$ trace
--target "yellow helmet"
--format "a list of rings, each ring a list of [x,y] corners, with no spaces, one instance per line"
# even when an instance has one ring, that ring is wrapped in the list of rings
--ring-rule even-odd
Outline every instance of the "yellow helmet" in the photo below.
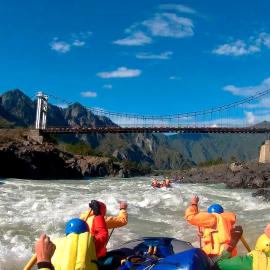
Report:
[[[270,239],[266,234],[262,234],[257,240],[255,248],[255,250],[261,251],[265,253],[269,253],[270,251]]]

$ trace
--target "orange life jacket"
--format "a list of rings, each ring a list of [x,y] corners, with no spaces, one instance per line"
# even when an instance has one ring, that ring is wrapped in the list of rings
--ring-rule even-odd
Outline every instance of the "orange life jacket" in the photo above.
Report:
[[[230,243],[231,241],[231,231],[233,227],[234,224],[232,223],[230,219],[226,218],[226,214],[222,214],[212,214],[216,216],[217,221],[216,228],[208,228],[204,229],[202,240],[203,242],[203,248],[202,248],[207,255],[213,256],[217,256],[221,255],[224,250],[225,245]],[[235,256],[237,252],[236,248],[233,252],[234,257]]]
[[[157,180],[153,180],[151,185],[153,186],[151,187],[159,187],[160,185]]]
[[[171,181],[168,179],[165,180],[165,185],[166,187],[170,187]]]

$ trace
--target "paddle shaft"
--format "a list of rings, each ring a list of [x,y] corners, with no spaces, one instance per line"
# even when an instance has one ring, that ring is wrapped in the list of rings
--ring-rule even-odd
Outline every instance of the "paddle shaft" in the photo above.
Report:
[[[23,269],[24,270],[31,270],[33,268],[37,261],[37,257],[35,253],[28,262]]]
[[[106,244],[106,247],[114,231],[114,228],[113,228],[108,238],[108,240]]]
[[[201,232],[201,227],[198,226],[198,230],[199,240],[199,245],[201,249],[202,247],[202,241],[201,236],[202,230]],[[196,205],[197,213],[199,212],[198,204]]]
[[[251,252],[251,249],[244,237],[243,234],[240,239],[245,248],[246,248],[248,252]]]

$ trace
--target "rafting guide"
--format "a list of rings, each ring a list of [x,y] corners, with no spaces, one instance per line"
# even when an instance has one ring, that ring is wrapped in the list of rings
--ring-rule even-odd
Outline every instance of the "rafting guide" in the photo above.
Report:
[[[208,256],[213,257],[221,255],[225,248],[230,247],[232,250],[232,254],[234,257],[237,253],[237,249],[236,245],[242,234],[239,234],[238,239],[233,239],[234,233],[233,235],[234,226],[236,222],[236,214],[231,212],[225,212],[222,206],[218,204],[213,204],[209,206],[207,212],[199,212],[198,207],[199,197],[195,196],[191,199],[191,204],[186,210],[185,214],[185,218],[190,224],[198,227],[203,229],[203,233],[199,236],[202,240],[202,248]]]

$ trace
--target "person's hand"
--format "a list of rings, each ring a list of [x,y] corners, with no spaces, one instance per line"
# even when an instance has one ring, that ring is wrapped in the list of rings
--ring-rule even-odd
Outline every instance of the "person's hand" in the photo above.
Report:
[[[35,245],[35,251],[37,258],[37,263],[44,262],[50,262],[56,248],[54,244],[51,242],[49,237],[45,234],[41,234],[40,238],[38,240]]]
[[[199,197],[197,196],[193,196],[191,200],[191,204],[193,205],[197,205],[199,201]]]
[[[127,202],[125,201],[120,201],[120,205],[119,208],[122,209],[126,210],[128,206]]]

